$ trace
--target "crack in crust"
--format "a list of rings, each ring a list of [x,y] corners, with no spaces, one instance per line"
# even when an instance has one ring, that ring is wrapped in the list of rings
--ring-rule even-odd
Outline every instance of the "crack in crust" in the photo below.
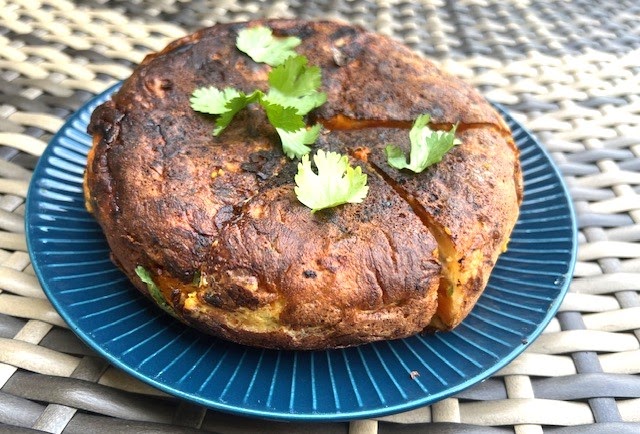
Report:
[[[439,224],[420,202],[397,182],[392,179],[387,173],[375,164],[369,164],[389,186],[408,204],[424,226],[434,237],[438,245],[438,257],[442,265],[441,274],[441,279],[439,287],[439,304],[441,296],[443,283],[448,286],[444,289],[446,294],[448,287],[456,285],[453,274],[449,268],[451,261],[447,259],[455,250],[450,234],[447,234],[443,226]]]
[[[414,121],[387,119],[357,119],[351,118],[341,113],[337,113],[336,115],[330,118],[322,118],[314,117],[311,121],[320,123],[329,130],[340,131],[351,131],[372,128],[386,128],[409,129],[412,127]],[[510,129],[505,124],[485,123],[478,122],[476,123],[459,123],[457,129],[458,134],[471,129],[488,129],[495,130],[505,138],[511,140],[512,136]],[[432,130],[441,130],[448,131],[452,128],[452,124],[430,122],[428,125]]]

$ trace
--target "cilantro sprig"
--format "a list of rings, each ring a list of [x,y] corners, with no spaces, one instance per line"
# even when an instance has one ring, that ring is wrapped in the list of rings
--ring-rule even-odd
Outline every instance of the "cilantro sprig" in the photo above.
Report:
[[[414,123],[409,133],[410,141],[410,148],[409,163],[407,163],[406,158],[402,150],[398,147],[394,145],[388,145],[385,149],[389,165],[397,169],[408,169],[416,173],[420,173],[430,166],[441,161],[444,155],[456,145],[462,143],[455,136],[455,132],[457,128],[457,124],[449,131],[435,131],[429,128],[428,124],[431,117],[427,114],[423,114],[418,117]]]
[[[296,186],[294,190],[299,201],[311,209],[313,214],[317,211],[347,203],[361,203],[368,194],[367,175],[363,174],[360,166],[354,168],[349,165],[348,157],[335,152],[325,152],[321,149],[314,155],[313,160],[317,168],[317,175],[312,169],[309,154],[304,155],[298,165],[298,171],[294,178]]]
[[[326,94],[319,91],[321,84],[321,71],[318,66],[308,66],[308,59],[304,56],[296,54],[293,50],[301,41],[297,38],[274,38],[270,29],[263,27],[254,27],[240,31],[236,43],[237,47],[255,60],[275,66],[268,74],[269,89],[267,94],[258,89],[249,94],[230,87],[221,90],[213,87],[195,89],[190,99],[191,107],[197,111],[218,116],[213,134],[217,137],[228,126],[239,111],[253,103],[258,103],[264,110],[269,121],[280,137],[284,153],[291,159],[298,158],[310,152],[309,145],[314,143],[320,131],[320,124],[307,128],[304,121],[304,116],[326,101]]]

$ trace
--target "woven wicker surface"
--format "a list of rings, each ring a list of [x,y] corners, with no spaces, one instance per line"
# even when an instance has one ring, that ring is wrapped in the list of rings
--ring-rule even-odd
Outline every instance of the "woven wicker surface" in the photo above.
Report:
[[[431,432],[436,433],[541,433],[640,432],[640,94],[640,4],[635,0],[615,2],[590,1],[482,0],[457,1],[329,0],[319,2],[138,0],[132,1],[0,0],[0,225],[0,432],[185,432],[256,433],[260,432],[353,433]],[[23,227],[24,201],[32,169],[43,149],[65,119],[92,96],[128,75],[147,52],[160,49],[170,40],[204,25],[266,16],[271,17],[340,18],[395,37],[440,62],[443,67],[471,82],[491,99],[502,104],[539,137],[555,159],[568,183],[578,216],[580,246],[574,280],[557,317],[524,354],[488,380],[452,398],[418,410],[373,421],[321,424],[291,424],[261,421],[218,413],[172,398],[120,372],[92,352],[72,334],[44,296],[30,265]]]

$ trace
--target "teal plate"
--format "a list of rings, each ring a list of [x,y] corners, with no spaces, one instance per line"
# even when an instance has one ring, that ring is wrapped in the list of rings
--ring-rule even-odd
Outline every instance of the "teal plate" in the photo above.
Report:
[[[484,293],[469,316],[454,331],[329,351],[281,351],[252,348],[212,338],[185,326],[160,311],[133,288],[126,277],[109,260],[109,249],[98,225],[83,207],[82,178],[91,139],[85,132],[92,110],[117,90],[117,85],[92,100],[72,116],[50,142],[35,170],[26,203],[26,223],[27,241],[34,269],[48,298],[73,331],[87,344],[114,365],[158,389],[206,407],[242,415],[281,420],[334,421],[383,416],[427,405],[466,389],[493,374],[516,357],[542,332],[557,310],[567,290],[576,259],[576,225],[572,205],[558,171],[537,140],[498,106],[512,130],[521,154],[525,192],[520,218],[513,232],[508,251],[500,257]]]

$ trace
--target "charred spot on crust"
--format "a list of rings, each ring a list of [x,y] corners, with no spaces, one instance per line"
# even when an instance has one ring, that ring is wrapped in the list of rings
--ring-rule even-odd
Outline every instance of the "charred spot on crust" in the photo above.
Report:
[[[253,173],[261,180],[266,180],[272,177],[280,165],[281,163],[281,153],[275,150],[261,150],[249,154],[247,162],[241,164],[240,168],[245,171]]]
[[[317,277],[317,273],[315,271],[311,270],[304,270],[303,273],[304,277],[307,278],[315,278]]]
[[[212,306],[223,309],[230,310],[236,309],[242,307],[253,309],[257,308],[260,304],[260,300],[252,294],[253,293],[240,285],[232,284],[223,289],[225,291],[208,291],[204,293],[203,298],[206,302]]]
[[[90,134],[100,134],[104,143],[111,144],[116,138],[120,130],[120,124],[124,117],[125,113],[117,109],[113,101],[108,101],[101,105],[92,113],[90,122],[87,128],[87,132]]]
[[[291,161],[287,159],[281,169],[268,180],[268,188],[276,188],[283,185],[290,185],[292,180],[297,172],[297,161]]]
[[[205,292],[203,296],[204,301],[214,307],[221,308],[224,306],[224,302],[221,294],[216,292],[217,293],[211,292]]]
[[[342,26],[328,36],[329,40],[333,42],[337,40],[344,39],[349,39],[354,37],[360,33],[362,33],[362,29],[357,27],[347,26]]]
[[[231,220],[236,214],[235,206],[231,205],[225,205],[219,209],[215,216],[215,224],[218,229],[222,228],[224,224]]]
[[[313,36],[317,33],[314,26],[305,25],[302,23],[294,23],[294,25],[287,27],[282,27],[274,26],[273,33],[277,36],[295,36],[303,40],[309,38]],[[286,23],[286,20],[281,21]]]

